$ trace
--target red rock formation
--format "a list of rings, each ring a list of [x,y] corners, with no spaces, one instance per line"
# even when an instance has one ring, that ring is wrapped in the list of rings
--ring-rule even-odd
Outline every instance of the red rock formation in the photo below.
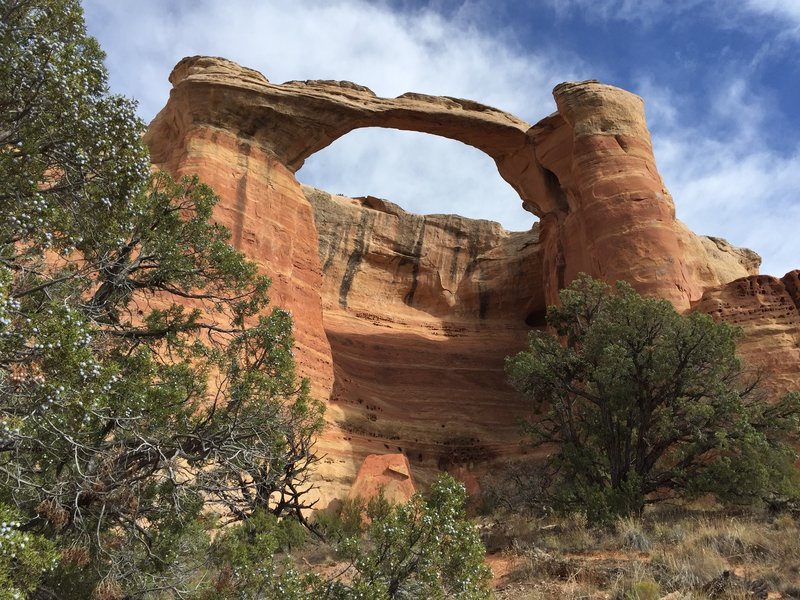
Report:
[[[393,454],[370,455],[365,458],[359,469],[352,486],[347,494],[349,498],[358,498],[368,501],[377,497],[382,493],[386,500],[394,504],[405,503],[416,491],[408,459],[404,454]]]
[[[591,81],[558,85],[554,92],[559,112],[532,127],[512,115],[468,100],[408,93],[394,99],[378,98],[368,88],[347,82],[314,81],[271,84],[263,75],[222,59],[195,57],[182,60],[170,76],[174,87],[167,107],[151,125],[149,137],[156,163],[170,167],[182,151],[183,131],[199,127],[225,131],[262,148],[294,173],[307,157],[354,129],[362,127],[387,127],[424,132],[454,139],[480,149],[495,160],[500,175],[519,193],[525,208],[542,218],[542,236],[545,241],[545,296],[550,303],[556,300],[558,288],[581,271],[611,280],[625,276],[642,292],[669,298],[682,310],[703,291],[694,279],[686,244],[679,239],[686,230],[674,219],[674,205],[655,167],[641,99],[623,90]]]
[[[709,313],[717,319],[742,327],[744,335],[738,346],[738,351],[748,365],[762,372],[762,385],[774,395],[800,389],[800,271],[795,270],[780,278],[763,275],[750,276],[708,289],[693,308],[699,311]]]
[[[525,347],[530,323],[541,324],[545,307],[541,287],[541,261],[537,227],[528,232],[508,233],[495,223],[445,215],[415,216],[388,202],[373,197],[353,199],[304,188],[315,212],[323,275],[323,321],[332,352],[334,383],[330,404],[337,412],[337,420],[327,433],[346,442],[355,457],[382,452],[405,452],[423,481],[441,469],[463,464],[490,463],[492,459],[519,453],[521,434],[518,420],[526,415],[527,406],[504,381],[503,359]]]
[[[222,59],[196,57],[182,60],[171,74],[173,89],[168,104],[153,121],[145,137],[156,165],[176,175],[197,173],[221,198],[214,217],[233,231],[233,243],[273,277],[272,301],[290,309],[295,319],[298,365],[312,379],[314,395],[327,401],[329,426],[319,446],[326,459],[321,473],[329,497],[343,494],[367,454],[404,452],[418,479],[424,483],[439,468],[475,473],[497,459],[520,453],[518,420],[528,409],[503,381],[503,358],[524,346],[529,327],[543,324],[545,306],[580,270],[609,280],[626,279],[645,294],[667,297],[683,310],[705,290],[757,272],[758,257],[717,239],[697,237],[674,218],[674,205],[656,170],[641,100],[628,92],[594,82],[563,84],[554,90],[558,111],[532,127],[512,115],[466,100],[410,94],[393,99],[378,98],[367,88],[346,82],[315,81],[271,84],[259,73]],[[525,207],[542,219],[530,232],[508,233],[497,224],[451,216],[415,216],[379,198],[348,199],[301,187],[293,175],[307,157],[353,129],[372,125],[439,134],[477,147],[495,160],[500,175],[517,190]]]
[[[701,291],[688,268],[685,248],[679,242],[674,204],[657,171],[641,98],[623,90],[592,81],[560,84],[554,90],[558,113],[535,126],[530,132],[538,160],[560,181],[559,206],[543,218],[543,242],[545,246],[545,288],[548,301],[555,301],[559,291],[581,271],[611,281],[625,279],[643,294],[670,299],[679,310],[688,308],[690,299],[699,297]]]

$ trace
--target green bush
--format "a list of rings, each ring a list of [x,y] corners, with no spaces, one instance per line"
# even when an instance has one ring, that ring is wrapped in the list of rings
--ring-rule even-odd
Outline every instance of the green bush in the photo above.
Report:
[[[646,502],[677,497],[691,498],[710,493],[722,502],[735,503],[796,496],[800,493],[800,475],[794,464],[797,455],[790,442],[797,439],[800,416],[800,394],[794,392],[771,404],[755,393],[755,384],[749,380],[735,352],[740,330],[701,313],[678,314],[668,301],[641,297],[627,284],[619,281],[614,288],[583,275],[560,293],[560,307],[549,307],[547,319],[556,336],[540,331],[531,332],[529,348],[506,361],[510,382],[546,412],[529,426],[535,442],[554,447],[547,465],[554,484],[551,490],[553,504],[561,509],[585,511],[593,522],[611,520],[615,516],[641,512]]]
[[[623,596],[623,600],[658,600],[661,596],[661,592],[659,584],[652,580],[640,580],[632,583]]]
[[[211,547],[209,569],[213,574],[212,586],[198,596],[203,600],[251,599],[278,600],[291,600],[305,598],[310,591],[321,586],[321,579],[312,573],[301,574],[286,553],[303,545],[307,535],[305,528],[293,519],[280,519],[266,511],[259,511],[244,522],[227,528],[215,540]]]
[[[6,505],[0,504],[0,588],[5,599],[25,598],[36,589],[42,579],[44,573],[55,567],[58,557],[54,544],[42,536],[24,531],[21,527],[20,516],[16,510]]]
[[[479,600],[491,597],[490,583],[491,574],[484,561],[485,552],[474,524],[465,517],[466,494],[463,485],[445,474],[433,484],[427,497],[416,493],[406,504],[391,506],[381,495],[366,504],[360,499],[343,504],[343,515],[323,517],[316,522],[319,530],[329,534],[345,565],[336,567],[334,575],[325,577],[312,571],[300,572],[286,552],[301,540],[296,523],[261,513],[224,531],[214,542],[210,555],[209,570],[213,584],[197,597],[204,600],[321,599],[335,600],[446,599]]]
[[[361,536],[366,528],[367,504],[362,497],[344,499],[338,509],[319,511],[314,515],[313,527],[323,538],[332,543],[337,544],[347,538]]]
[[[466,600],[490,598],[490,572],[484,561],[485,550],[475,527],[465,516],[466,494],[464,486],[448,475],[442,475],[431,487],[428,498],[416,493],[406,504],[392,507],[380,500],[370,503],[367,508],[367,515],[371,521],[363,538],[352,537],[341,542],[341,551],[353,562],[355,573],[350,583],[338,582],[332,587],[333,597],[378,600],[401,598],[427,598],[432,600],[454,598]]]

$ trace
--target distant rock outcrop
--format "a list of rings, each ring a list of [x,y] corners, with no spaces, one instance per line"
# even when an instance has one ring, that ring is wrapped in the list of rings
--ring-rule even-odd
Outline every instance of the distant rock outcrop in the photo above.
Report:
[[[735,248],[723,240],[697,236],[675,219],[674,204],[657,171],[640,97],[594,81],[561,84],[553,90],[558,111],[532,126],[510,114],[466,100],[409,93],[393,99],[380,98],[366,88],[348,82],[314,81],[271,84],[263,75],[221,58],[195,57],[182,60],[173,70],[171,99],[150,126],[145,138],[156,166],[175,175],[198,174],[221,198],[214,217],[232,230],[234,244],[273,277],[272,302],[290,309],[295,319],[299,369],[312,380],[314,394],[328,403],[328,426],[319,447],[326,456],[320,472],[326,497],[344,497],[366,455],[402,452],[407,457],[417,480],[424,485],[437,470],[476,474],[505,458],[523,453],[519,421],[530,410],[504,381],[503,358],[523,348],[530,328],[544,325],[545,308],[580,271],[610,281],[625,279],[643,294],[667,298],[681,311],[694,307],[743,324],[748,334],[742,348],[769,369],[781,371],[780,389],[798,383],[788,364],[798,365],[797,275],[779,280],[757,276],[760,259],[752,251]],[[494,159],[500,175],[518,192],[524,207],[541,219],[530,231],[511,233],[494,223],[447,215],[411,215],[390,202],[372,197],[352,199],[301,186],[294,175],[307,157],[355,128],[388,127],[441,135],[474,146]],[[794,349],[783,354],[768,344]]]

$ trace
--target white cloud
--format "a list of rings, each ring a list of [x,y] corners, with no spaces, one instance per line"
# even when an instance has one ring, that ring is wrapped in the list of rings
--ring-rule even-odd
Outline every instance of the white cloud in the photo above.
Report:
[[[181,57],[194,54],[220,55],[261,71],[274,82],[296,79],[347,79],[370,87],[381,96],[393,96],[409,91],[465,97],[504,109],[532,122],[555,110],[549,91],[557,81],[605,76],[607,65],[579,61],[556,45],[522,48],[505,41],[513,38],[485,28],[486,3],[468,2],[445,17],[431,9],[390,10],[388,3],[363,0],[230,0],[225,2],[177,0],[85,0],[89,27],[107,52],[114,90],[141,99],[141,113],[148,119],[165,103],[169,89],[167,74]],[[693,97],[691,106],[673,91],[662,77],[643,77],[636,91],[645,97],[659,167],[675,198],[679,216],[698,232],[729,238],[734,243],[751,247],[765,256],[764,271],[779,275],[798,265],[799,241],[793,230],[800,212],[796,190],[800,189],[800,151],[784,155],[766,144],[762,127],[770,120],[769,95],[753,93],[752,69],[720,64],[712,98]],[[491,160],[470,147],[420,134],[371,129],[353,132],[310,158],[298,175],[300,180],[333,192],[384,197],[416,212],[446,212],[501,221],[508,229],[525,229],[532,217],[520,209],[517,195],[501,180]],[[720,0],[544,0],[563,15],[578,11],[593,19],[624,20],[648,24],[693,9],[718,11],[723,27],[735,26],[743,14],[783,19],[793,27],[800,21],[800,1],[751,0],[734,6]]]
[[[544,0],[561,18],[577,14],[582,15],[586,18],[607,21],[617,20],[649,24],[666,14],[677,15],[694,9],[708,0]]]
[[[121,0],[111,3],[101,0],[84,0],[90,29],[108,51],[113,87],[142,100],[142,112],[148,119],[164,104],[168,90],[166,78],[173,65],[184,56],[195,54],[220,55],[261,71],[272,81],[279,82],[292,79],[346,79],[368,86],[381,96],[395,96],[407,91],[466,97],[500,107],[528,118],[539,118],[553,108],[549,93],[552,85],[574,74],[576,67],[540,54],[519,54],[497,38],[480,31],[473,20],[475,11],[461,10],[452,22],[427,8],[411,13],[396,13],[381,4],[362,0],[307,1],[277,0],[262,3],[251,0],[233,0],[224,3],[205,1],[166,15],[162,0]],[[163,71],[151,80],[154,67]]]
[[[787,155],[771,148],[764,134],[764,127],[770,117],[768,100],[759,97],[745,79],[731,78],[708,100],[711,105],[704,110],[705,122],[689,126],[680,116],[687,108],[680,98],[648,81],[642,82],[649,107],[655,105],[655,116],[660,113],[659,105],[673,107],[667,119],[653,118],[649,119],[658,167],[675,200],[677,216],[698,233],[723,237],[737,245],[754,249],[763,256],[762,272],[780,276],[799,266],[800,242],[795,232],[800,213],[798,194],[800,187],[800,145]]]
[[[427,135],[390,130],[363,129],[354,131],[312,157],[297,175],[302,182],[324,181],[323,190],[350,196],[375,195],[399,204],[408,211],[422,214],[441,213],[488,219],[500,222],[509,230],[524,230],[530,228],[536,218],[522,209],[520,199],[497,174],[493,161],[480,151],[455,141]]]
[[[746,9],[757,14],[773,17],[781,20],[784,25],[794,29],[796,32],[800,26],[800,0],[746,0],[745,5]]]
[[[696,19],[703,16],[713,21],[717,27],[753,31],[758,30],[761,24],[754,22],[754,17],[763,17],[773,20],[773,27],[793,35],[800,34],[800,0],[598,0],[543,0],[561,18],[578,15],[587,20],[622,21],[637,23],[648,26],[663,23],[668,25],[678,19]]]

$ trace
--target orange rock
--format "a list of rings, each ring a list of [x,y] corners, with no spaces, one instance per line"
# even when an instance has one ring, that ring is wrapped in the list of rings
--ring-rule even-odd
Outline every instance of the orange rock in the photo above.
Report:
[[[366,456],[360,467],[348,494],[349,498],[360,498],[367,501],[377,497],[382,492],[387,501],[393,504],[405,503],[415,493],[416,489],[408,460],[403,454],[387,454],[373,455]]]
[[[537,227],[528,232],[508,233],[495,223],[447,215],[415,216],[386,201],[371,197],[352,199],[304,187],[314,209],[323,273],[322,293],[324,325],[331,347],[335,381],[330,403],[340,411],[341,418],[330,425],[328,435],[339,435],[355,456],[397,451],[408,455],[423,482],[432,479],[439,470],[462,464],[477,470],[495,460],[522,453],[519,420],[528,413],[528,404],[505,383],[504,358],[525,348],[531,320],[543,323],[544,299],[539,286],[541,262]],[[327,451],[338,454],[334,444]]]
[[[744,335],[738,346],[738,352],[750,367],[761,373],[761,384],[773,397],[791,390],[800,390],[800,270],[795,270],[780,278],[764,275],[756,275],[735,280],[729,283],[708,289],[693,309],[711,314],[714,318],[742,327]]]
[[[540,160],[559,179],[562,201],[556,215],[542,222],[545,245],[545,293],[549,303],[557,301],[558,292],[581,272],[612,281],[626,279],[642,294],[667,298],[680,310],[688,308],[691,299],[700,293],[687,268],[685,253],[678,242],[674,204],[657,171],[644,115],[643,100],[631,93],[594,81],[560,84],[553,90],[559,114],[530,132]],[[555,143],[549,140],[556,130]]]
[[[409,459],[423,486],[441,470],[476,476],[508,458],[522,454],[520,421],[531,409],[505,382],[503,359],[525,347],[529,328],[543,325],[546,305],[557,300],[559,290],[581,271],[611,281],[624,278],[643,294],[668,298],[681,310],[695,307],[712,312],[720,305],[722,319],[744,319],[752,355],[760,354],[763,364],[784,373],[782,387],[791,384],[790,364],[797,365],[797,331],[789,300],[797,298],[796,280],[770,280],[749,296],[744,292],[758,270],[759,256],[715,238],[696,236],[675,218],[673,202],[657,171],[640,97],[594,81],[558,85],[554,91],[558,112],[531,126],[513,115],[466,100],[409,93],[393,99],[380,98],[366,88],[348,82],[316,81],[271,84],[263,75],[221,58],[195,57],[182,60],[169,76],[173,86],[169,101],[150,126],[145,137],[155,165],[175,175],[197,174],[221,196],[214,218],[231,229],[233,243],[273,278],[272,302],[293,312],[299,372],[311,378],[313,395],[327,403],[327,428],[317,447],[324,458],[318,472],[323,500],[345,496],[366,456],[400,452],[407,472]],[[541,218],[529,232],[510,233],[495,223],[445,215],[411,215],[389,202],[371,197],[351,199],[300,186],[294,175],[307,157],[355,128],[372,126],[432,133],[474,146],[494,159],[500,175],[518,192],[524,207]],[[776,338],[781,348],[796,344],[784,357],[767,347]],[[385,465],[378,474],[394,481],[403,474]],[[789,320],[776,324],[781,309]],[[768,337],[778,327],[780,338]]]

